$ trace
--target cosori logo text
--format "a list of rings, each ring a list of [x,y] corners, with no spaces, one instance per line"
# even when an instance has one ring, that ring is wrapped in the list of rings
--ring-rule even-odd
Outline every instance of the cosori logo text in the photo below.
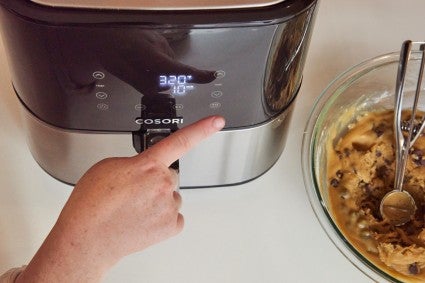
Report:
[[[139,118],[135,120],[136,124],[143,125],[165,125],[176,124],[180,124],[184,123],[183,118],[169,118],[147,119]]]

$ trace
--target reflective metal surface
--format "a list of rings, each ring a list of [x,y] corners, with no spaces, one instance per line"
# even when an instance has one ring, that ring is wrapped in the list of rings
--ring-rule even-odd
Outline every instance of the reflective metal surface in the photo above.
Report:
[[[215,9],[251,8],[269,6],[283,2],[286,0],[277,0],[273,1],[269,0],[217,0],[213,1],[203,0],[176,0],[172,1],[160,0],[149,0],[151,1],[133,0],[120,1],[116,0],[105,0],[101,1],[95,0],[76,0],[72,1],[66,0],[30,0],[33,2],[44,5],[56,7],[82,8],[97,9],[118,9],[141,10],[192,10]]]
[[[180,181],[181,187],[201,187],[231,185],[246,182],[259,176],[268,170],[278,159],[284,147],[292,109],[292,107],[271,121],[259,127],[220,132],[211,138],[202,143],[180,160]],[[88,169],[97,162],[105,158],[115,156],[134,156],[136,152],[133,147],[131,133],[104,133],[69,131],[53,127],[42,122],[24,109],[24,114],[28,144],[33,155],[42,168],[54,177],[66,183],[75,184],[84,173]]]

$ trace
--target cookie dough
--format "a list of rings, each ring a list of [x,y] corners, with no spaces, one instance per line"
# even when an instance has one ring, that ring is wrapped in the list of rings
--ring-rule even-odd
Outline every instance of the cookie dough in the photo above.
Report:
[[[415,200],[417,208],[414,219],[401,226],[393,226],[381,217],[379,209],[381,200],[387,192],[393,190],[395,169],[395,147],[393,127],[393,111],[387,111],[371,112],[358,118],[356,122],[350,125],[345,133],[332,145],[332,149],[328,150],[327,167],[327,178],[332,211],[340,228],[350,243],[368,259],[386,272],[404,281],[417,282],[425,282],[425,221],[424,217],[425,207],[425,136],[421,136],[410,149],[403,188],[409,192]],[[403,112],[402,120],[407,122],[410,118],[410,112]]]

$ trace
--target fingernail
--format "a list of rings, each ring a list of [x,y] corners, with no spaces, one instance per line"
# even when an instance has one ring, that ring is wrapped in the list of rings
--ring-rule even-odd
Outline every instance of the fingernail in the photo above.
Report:
[[[213,126],[217,129],[222,129],[225,125],[225,120],[224,118],[219,116],[220,117],[215,117],[213,121]]]

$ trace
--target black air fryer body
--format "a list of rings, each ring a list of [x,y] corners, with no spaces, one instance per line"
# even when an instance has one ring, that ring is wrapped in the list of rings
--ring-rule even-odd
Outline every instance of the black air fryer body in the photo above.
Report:
[[[182,187],[199,187],[235,184],[250,180],[262,174],[276,162],[284,147],[287,129],[294,101],[301,84],[302,72],[312,28],[316,5],[314,0],[286,0],[273,3],[244,3],[247,5],[188,6],[189,1],[173,3],[174,7],[155,6],[155,1],[140,7],[128,0],[128,5],[111,1],[98,5],[82,0],[71,7],[61,0],[0,0],[0,16],[3,39],[10,65],[13,86],[23,106],[28,133],[28,144],[37,162],[53,176],[65,182],[75,183],[89,167],[102,158],[113,156],[132,156],[149,146],[158,135],[165,135],[206,116],[217,114],[224,116],[227,122],[224,130],[192,151],[180,161],[181,183]]]

